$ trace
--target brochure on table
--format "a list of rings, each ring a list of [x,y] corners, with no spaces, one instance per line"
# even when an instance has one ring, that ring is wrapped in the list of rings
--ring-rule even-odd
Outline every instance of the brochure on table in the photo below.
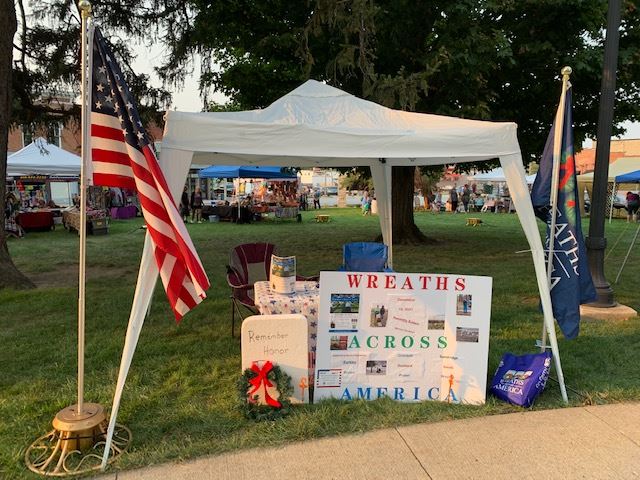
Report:
[[[320,272],[320,312],[318,324],[314,401],[326,398],[354,399],[361,398],[372,400],[384,396],[400,401],[438,400],[453,403],[485,403],[492,283],[492,278],[450,274],[331,272]]]
[[[296,290],[296,256],[282,257],[272,255],[271,260],[270,282],[272,291],[282,294],[293,294]]]

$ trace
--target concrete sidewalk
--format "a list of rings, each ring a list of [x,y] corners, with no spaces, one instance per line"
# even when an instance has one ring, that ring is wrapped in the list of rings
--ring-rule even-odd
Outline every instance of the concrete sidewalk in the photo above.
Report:
[[[148,480],[296,479],[512,479],[640,479],[640,404],[617,404],[611,405],[528,412],[394,428],[353,435],[309,441],[276,448],[253,449],[216,456],[205,457],[182,463],[173,463],[101,476],[101,480]]]

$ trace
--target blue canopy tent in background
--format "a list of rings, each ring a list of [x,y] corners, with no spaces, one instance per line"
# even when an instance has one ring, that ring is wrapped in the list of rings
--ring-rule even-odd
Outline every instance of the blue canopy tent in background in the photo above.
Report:
[[[262,166],[210,166],[199,171],[199,178],[252,178],[275,179],[294,179],[298,177],[295,173],[283,172],[282,167]]]
[[[609,224],[612,220],[614,205],[617,209],[618,207],[613,204],[615,204],[616,189],[616,185],[624,183],[640,183],[640,170],[635,170],[618,175],[614,177],[614,179],[611,197],[610,203],[610,207]]]
[[[635,183],[640,182],[640,170],[636,170],[638,171],[629,172],[615,177],[615,182],[619,184],[622,183]]]
[[[297,179],[297,174],[289,171],[283,171],[283,167],[271,166],[211,166],[198,171],[199,178],[253,178],[288,180]],[[240,216],[240,204],[239,195],[237,195],[238,211],[238,219]],[[226,183],[224,189],[226,197]]]

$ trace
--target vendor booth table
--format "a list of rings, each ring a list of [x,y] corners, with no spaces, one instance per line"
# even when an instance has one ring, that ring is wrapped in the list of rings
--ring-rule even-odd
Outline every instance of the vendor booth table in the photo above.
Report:
[[[87,233],[95,235],[104,235],[108,233],[108,223],[104,210],[87,210],[87,218],[86,222],[87,228]],[[64,228],[71,232],[75,231],[79,232],[80,228],[80,213],[78,208],[64,210],[62,215]]]
[[[241,223],[248,223],[251,221],[252,213],[251,209],[247,207],[240,207],[240,209],[234,205],[219,205],[215,206],[204,206],[202,210],[202,217],[206,220],[209,216],[216,215],[222,221],[238,222],[238,213],[240,213]]]
[[[16,216],[16,221],[25,231],[32,230],[51,230],[54,226],[54,216],[52,211],[48,210],[41,210],[43,211],[25,212],[21,212]]]
[[[319,301],[320,291],[318,287],[318,283],[314,281],[296,281],[296,292],[290,295],[284,294],[278,294],[271,290],[269,281],[261,281],[255,283],[254,288],[255,295],[254,302],[261,315],[290,314],[302,314],[307,318],[309,325],[309,378],[311,382],[314,377],[315,365],[317,324],[319,312]]]
[[[137,214],[137,208],[131,204],[127,206],[119,207],[112,207],[110,210],[110,215],[112,219],[126,219],[135,218]]]

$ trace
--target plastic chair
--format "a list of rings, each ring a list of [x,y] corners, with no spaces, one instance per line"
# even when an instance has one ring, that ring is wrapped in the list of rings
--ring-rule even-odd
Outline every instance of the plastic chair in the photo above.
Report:
[[[227,282],[231,289],[232,338],[235,332],[235,316],[236,312],[243,321],[241,306],[253,314],[259,314],[255,304],[253,294],[255,282],[269,280],[271,265],[271,258],[276,248],[274,244],[266,243],[249,243],[236,246],[230,253],[229,265],[227,265]],[[319,277],[315,276],[310,277],[296,276],[296,281],[317,281]]]
[[[354,242],[343,245],[343,265],[338,269],[339,271],[380,272],[394,272],[387,266],[388,254],[388,248],[385,244],[372,242]]]

